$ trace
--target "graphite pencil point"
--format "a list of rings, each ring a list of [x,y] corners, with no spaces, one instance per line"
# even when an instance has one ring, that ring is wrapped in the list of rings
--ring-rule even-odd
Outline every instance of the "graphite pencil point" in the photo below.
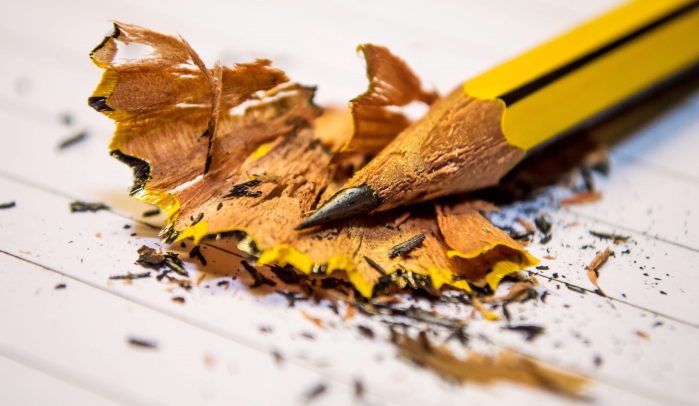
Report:
[[[352,217],[356,215],[367,213],[381,205],[381,200],[371,187],[365,185],[340,190],[323,205],[304,221],[296,227],[296,231]]]

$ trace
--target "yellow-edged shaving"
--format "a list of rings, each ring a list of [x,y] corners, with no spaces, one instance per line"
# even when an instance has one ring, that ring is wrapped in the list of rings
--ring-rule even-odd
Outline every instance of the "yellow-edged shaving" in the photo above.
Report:
[[[118,158],[134,168],[135,178],[132,195],[135,199],[159,206],[167,215],[167,226],[161,235],[169,242],[191,239],[198,245],[205,238],[233,234],[239,239],[238,249],[256,259],[257,265],[290,265],[302,273],[326,276],[344,274],[362,296],[372,297],[378,285],[394,284],[436,291],[447,285],[470,293],[469,281],[479,283],[484,279],[493,290],[505,275],[537,263],[524,249],[484,219],[470,212],[462,217],[454,207],[433,209],[431,205],[414,210],[407,216],[397,211],[341,224],[334,228],[300,233],[293,228],[337,179],[332,155],[317,142],[312,131],[324,132],[314,121],[321,112],[312,102],[313,89],[288,83],[284,73],[270,67],[269,60],[220,68],[221,92],[216,110],[211,104],[211,73],[183,40],[127,24],[115,23],[115,32],[93,51],[92,58],[105,72],[89,103],[116,122],[116,130],[109,149]],[[141,42],[154,48],[153,54],[145,59],[118,63],[116,41],[128,44]],[[377,72],[390,72],[391,64],[398,64],[405,73],[406,65],[383,48],[365,45],[364,52],[377,51],[382,57],[372,59]],[[411,75],[407,91],[395,96],[401,105],[415,98],[430,102],[434,96],[419,89],[419,81]],[[392,248],[419,234],[424,234],[422,243],[396,258],[388,255]],[[484,239],[454,234],[453,230],[468,228],[474,220],[489,235]],[[229,112],[254,94],[257,102],[241,114]],[[207,157],[207,146],[212,136],[213,153]],[[204,174],[204,161],[211,159],[210,171]],[[375,97],[378,87],[364,97]],[[389,80],[381,86],[395,87]],[[377,60],[390,65],[376,66]],[[458,215],[444,215],[451,210]]]

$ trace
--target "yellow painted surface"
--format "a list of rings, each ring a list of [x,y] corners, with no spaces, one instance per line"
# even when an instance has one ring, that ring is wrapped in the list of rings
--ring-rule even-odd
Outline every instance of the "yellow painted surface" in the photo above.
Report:
[[[612,50],[536,91],[506,108],[502,121],[503,134],[511,144],[526,150],[536,146],[644,89],[699,61],[699,7]],[[636,0],[628,3],[561,36],[464,83],[464,91],[470,96],[482,99],[492,100],[589,53],[693,1],[683,0]]]

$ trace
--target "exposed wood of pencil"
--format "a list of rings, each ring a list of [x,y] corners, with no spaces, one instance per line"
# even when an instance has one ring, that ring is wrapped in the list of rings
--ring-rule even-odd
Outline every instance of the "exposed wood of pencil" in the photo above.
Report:
[[[617,105],[622,101],[671,77],[699,61],[699,42],[686,40],[693,35],[699,22],[699,0],[642,1],[638,0],[621,6],[464,83],[463,87],[436,103],[425,118],[403,131],[341,190],[299,225],[298,229],[310,228],[373,211],[384,210],[437,197],[476,189],[494,184],[531,149]]]
[[[505,106],[499,101],[478,100],[464,94],[460,87],[433,105],[425,117],[415,123],[401,133],[366,166],[362,169],[346,184],[345,188],[368,185],[382,202],[377,211],[385,210],[405,204],[432,199],[436,197],[473,190],[493,185],[524,157],[525,151],[508,144],[501,130],[501,121]]]

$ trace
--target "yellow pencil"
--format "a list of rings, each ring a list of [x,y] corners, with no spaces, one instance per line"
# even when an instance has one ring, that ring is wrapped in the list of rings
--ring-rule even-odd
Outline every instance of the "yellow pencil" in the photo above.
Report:
[[[374,211],[379,211],[451,194],[469,191],[495,184],[525,156],[527,151],[619,104],[635,94],[654,86],[691,67],[699,61],[699,0],[635,0],[622,6],[491,70],[466,82],[447,96],[435,102],[426,115],[401,133],[361,170],[335,195],[297,228],[302,229]]]

